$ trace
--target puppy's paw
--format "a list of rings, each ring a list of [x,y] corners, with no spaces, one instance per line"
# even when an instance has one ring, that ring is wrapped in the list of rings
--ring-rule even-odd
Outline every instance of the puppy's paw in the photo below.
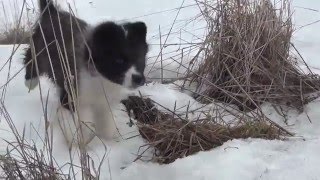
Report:
[[[30,90],[32,90],[36,88],[39,83],[39,79],[40,78],[36,77],[31,79],[25,80],[25,86]]]
[[[65,137],[65,139],[68,145],[71,146],[75,146],[86,147],[96,136],[96,135],[93,128],[83,124],[76,127],[72,130],[70,129],[66,130]]]
[[[100,132],[101,137],[106,140],[108,141],[112,141],[117,139],[121,136],[120,135],[117,129],[115,124],[112,122],[108,124],[108,127],[105,127],[103,132]]]
[[[94,130],[92,123],[80,123],[76,113],[73,113],[66,109],[61,107],[58,111],[58,115],[57,124],[60,131],[61,131],[65,141],[68,147],[86,147],[93,139],[96,136]]]

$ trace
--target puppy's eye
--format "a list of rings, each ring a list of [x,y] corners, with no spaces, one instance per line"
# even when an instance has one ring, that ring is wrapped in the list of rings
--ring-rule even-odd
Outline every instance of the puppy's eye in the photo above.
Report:
[[[116,63],[119,64],[123,64],[124,63],[124,59],[120,58],[122,59],[116,59]]]

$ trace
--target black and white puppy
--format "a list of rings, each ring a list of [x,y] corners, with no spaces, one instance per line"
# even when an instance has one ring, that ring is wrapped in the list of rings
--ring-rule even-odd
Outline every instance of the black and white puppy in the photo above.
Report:
[[[81,122],[86,121],[92,121],[95,125],[96,134],[102,138],[109,138],[114,132],[114,125],[112,113],[110,107],[114,103],[119,103],[118,97],[122,87],[134,89],[145,84],[144,72],[148,45],[146,41],[147,28],[144,22],[137,22],[121,24],[117,24],[113,22],[105,22],[93,27],[89,26],[86,22],[66,12],[59,9],[53,4],[52,0],[39,0],[41,15],[38,23],[33,31],[31,45],[26,51],[24,62],[26,67],[25,82],[26,86],[31,89],[35,88],[39,82],[39,76],[46,75],[58,86],[59,90],[61,104],[67,109],[79,112]]]

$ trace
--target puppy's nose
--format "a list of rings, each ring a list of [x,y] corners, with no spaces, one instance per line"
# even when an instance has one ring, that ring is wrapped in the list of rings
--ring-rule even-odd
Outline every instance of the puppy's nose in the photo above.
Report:
[[[145,84],[145,77],[143,75],[139,75],[135,74],[133,75],[132,76],[132,80],[134,83],[135,84],[139,86],[141,86]]]

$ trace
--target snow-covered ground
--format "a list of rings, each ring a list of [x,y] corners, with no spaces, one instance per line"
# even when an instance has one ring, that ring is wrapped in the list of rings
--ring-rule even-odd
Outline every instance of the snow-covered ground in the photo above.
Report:
[[[292,132],[296,133],[296,137],[287,141],[252,139],[240,140],[234,140],[227,142],[222,146],[207,152],[203,152],[178,160],[168,165],[162,165],[137,161],[133,162],[138,152],[139,147],[145,144],[142,138],[137,137],[117,142],[106,142],[108,154],[102,168],[101,179],[139,180],[145,179],[156,180],[168,179],[197,180],[217,179],[222,180],[255,180],[259,179],[272,180],[315,180],[320,179],[320,121],[320,98],[306,105],[305,112],[301,113],[294,111],[288,111],[288,125],[284,125],[283,120],[268,103],[263,106],[264,112],[272,119],[283,125]],[[101,0],[76,0],[78,16],[93,24],[105,19],[122,20],[144,20],[148,26],[148,40],[152,44],[150,55],[156,57],[159,50],[159,41],[157,37],[160,29],[162,34],[169,32],[174,21],[178,22],[173,29],[174,34],[169,37],[167,43],[178,43],[184,40],[189,42],[194,41],[203,34],[201,24],[186,24],[188,19],[199,13],[193,0],[177,1],[167,0],[114,1],[110,2]],[[14,46],[0,46],[0,88],[7,82],[10,67],[10,77],[16,75],[10,82],[5,92],[0,92],[5,94],[4,104],[18,130],[22,133],[25,127],[26,139],[30,142],[34,142],[41,148],[44,131],[43,112],[39,88],[29,93],[24,84],[24,70],[18,73],[23,68],[21,59],[23,46],[16,52],[11,63],[4,65],[12,53]],[[294,41],[308,63],[315,68],[320,68],[319,54],[320,46],[320,22],[302,28],[294,34]],[[181,107],[190,103],[195,107],[201,106],[186,94],[180,93],[172,85],[150,84],[140,89],[143,94],[148,95],[157,102],[169,108],[176,102]],[[320,20],[320,1],[311,0],[307,1],[295,0],[294,5],[295,11],[294,20],[297,28]],[[54,157],[61,166],[69,161],[69,153],[59,130],[54,129]],[[54,87],[45,79],[41,79],[41,86],[44,98],[49,92],[48,112],[50,120],[54,120],[56,116],[57,100]],[[119,105],[115,112],[117,124],[124,139],[138,134],[136,127],[127,126],[128,116],[122,111],[123,107]],[[1,115],[0,128],[0,153],[6,152],[7,142],[15,140],[5,119]],[[90,147],[89,152],[98,164],[105,152],[104,146],[95,141]],[[181,5],[185,7],[179,14],[176,20],[177,8]],[[168,52],[174,51],[176,47],[169,47],[164,50]],[[149,76],[159,77],[159,72],[155,72]],[[190,33],[197,34],[197,38]],[[313,122],[309,123],[308,117]],[[10,1],[4,0],[4,4]],[[62,3],[62,7],[68,7]],[[163,36],[163,41],[167,38]],[[74,163],[78,163],[77,158]]]

